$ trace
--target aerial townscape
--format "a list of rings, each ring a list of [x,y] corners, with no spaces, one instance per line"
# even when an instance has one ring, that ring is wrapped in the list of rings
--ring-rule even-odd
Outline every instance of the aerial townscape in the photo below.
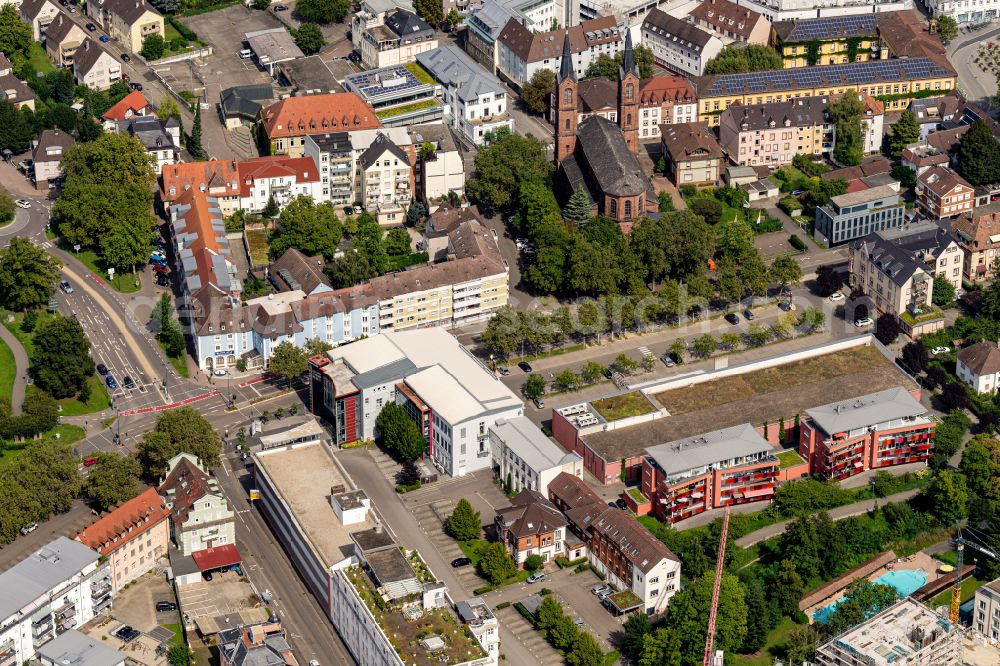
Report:
[[[0,666],[1000,666],[1000,0],[0,0]]]

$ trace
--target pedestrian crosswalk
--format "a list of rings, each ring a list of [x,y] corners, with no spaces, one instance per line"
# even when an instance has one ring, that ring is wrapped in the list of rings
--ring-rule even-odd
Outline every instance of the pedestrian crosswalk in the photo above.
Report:
[[[644,346],[640,346],[637,350],[643,357],[655,360],[655,356],[650,349]]]

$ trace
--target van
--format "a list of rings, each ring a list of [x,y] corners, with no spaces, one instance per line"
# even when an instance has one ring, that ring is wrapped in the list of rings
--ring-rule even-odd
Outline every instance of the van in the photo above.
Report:
[[[239,53],[239,57],[242,59],[250,59],[252,56],[252,51],[249,49],[242,49]]]

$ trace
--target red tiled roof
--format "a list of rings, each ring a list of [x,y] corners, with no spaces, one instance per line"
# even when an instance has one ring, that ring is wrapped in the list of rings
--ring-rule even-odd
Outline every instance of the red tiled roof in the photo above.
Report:
[[[870,189],[868,185],[859,179],[854,179],[849,182],[845,193],[851,193],[865,190]]]
[[[355,93],[345,92],[294,97],[290,97],[279,101],[261,112],[267,136],[271,139],[337,131],[344,131],[382,128],[382,124],[375,114],[375,110]]]
[[[105,112],[102,116],[104,119],[117,121],[124,120],[129,116],[128,112],[131,111],[133,115],[144,115],[149,103],[140,91],[134,90],[125,97]]]
[[[766,20],[763,15],[741,6],[727,0],[708,0],[695,7],[689,15],[697,21],[701,21],[719,32],[735,34],[747,40],[758,23]]]
[[[208,160],[210,161],[170,164],[163,165],[161,176],[161,194],[164,202],[171,203],[188,190],[204,191],[213,196],[231,196],[239,194],[239,177],[237,163],[232,160]]]
[[[201,572],[205,572],[242,563],[241,557],[235,545],[231,544],[227,544],[221,546],[209,548],[202,550],[193,552],[191,556]]]
[[[318,169],[312,157],[300,157],[296,158],[280,156],[261,157],[239,162],[237,166],[240,182],[240,194],[245,197],[250,195],[255,180],[294,176],[297,183],[314,182],[319,182]]]
[[[148,531],[168,518],[169,511],[155,488],[149,488],[138,496],[124,503],[86,528],[76,536],[76,540],[104,555],[114,551]]]
[[[214,494],[215,490],[211,487],[209,475],[188,459],[182,458],[159,487],[159,493],[172,502],[173,520],[177,527],[182,527],[196,501],[208,494]],[[170,490],[174,491],[171,499]]]
[[[504,43],[521,61],[530,62],[561,57],[567,30],[563,29],[542,33],[534,33],[516,19],[511,18],[501,31],[498,41]],[[623,36],[617,29],[617,21],[613,15],[585,21],[568,29],[572,53],[580,53],[593,47],[598,47],[603,44],[623,41]],[[592,37],[588,38],[587,33],[593,33]]]
[[[643,105],[652,104],[661,104],[669,101],[694,103],[696,96],[694,90],[689,80],[683,77],[674,75],[660,75],[640,82],[640,100]]]

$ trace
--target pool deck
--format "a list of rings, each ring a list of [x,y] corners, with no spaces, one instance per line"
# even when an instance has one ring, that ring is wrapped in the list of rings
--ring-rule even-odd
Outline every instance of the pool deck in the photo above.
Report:
[[[945,575],[937,571],[941,563],[922,551],[905,558],[898,558],[884,566],[880,567],[866,577],[872,582],[893,570],[920,570],[927,578],[927,582],[931,582]],[[836,593],[814,603],[810,607],[802,609],[810,619],[810,623],[814,622],[813,615],[824,608],[836,603],[845,596],[845,591],[852,581],[847,580],[842,588]]]

